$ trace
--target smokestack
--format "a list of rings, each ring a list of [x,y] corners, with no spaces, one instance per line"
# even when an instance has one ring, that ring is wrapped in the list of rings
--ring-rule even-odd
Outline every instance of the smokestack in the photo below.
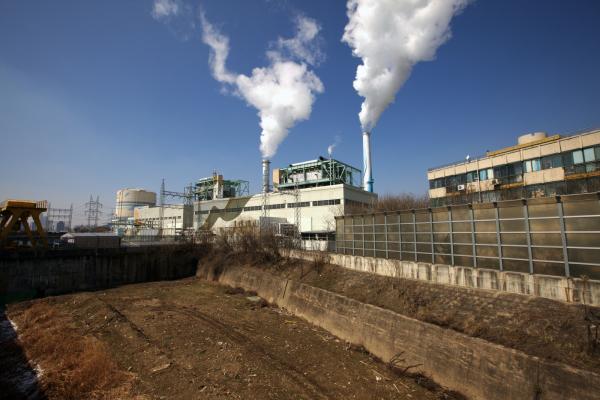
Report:
[[[364,191],[373,192],[373,183],[371,159],[370,140],[370,132],[363,132],[363,162],[364,166],[363,187]]]
[[[263,170],[262,182],[263,190],[262,188],[263,193],[267,193],[270,192],[270,177],[269,179],[270,171],[270,161],[266,158],[262,160],[262,172]]]

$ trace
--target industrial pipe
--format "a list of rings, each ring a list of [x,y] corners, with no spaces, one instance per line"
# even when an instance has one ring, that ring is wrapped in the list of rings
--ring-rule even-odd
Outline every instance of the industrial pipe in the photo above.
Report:
[[[262,184],[263,188],[262,189],[263,193],[267,193],[270,192],[270,161],[267,159],[263,159],[262,162]]]
[[[372,174],[371,156],[370,143],[370,132],[363,132],[363,164],[364,169],[363,184],[363,189],[369,192],[373,192],[373,184],[374,182]]]

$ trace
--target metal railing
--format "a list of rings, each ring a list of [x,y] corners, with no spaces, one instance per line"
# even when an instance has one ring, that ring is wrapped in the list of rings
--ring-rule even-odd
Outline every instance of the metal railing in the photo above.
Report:
[[[600,193],[545,198],[451,206],[445,207],[336,217],[336,249],[337,253],[441,264],[570,277],[586,276],[591,279],[600,279]]]

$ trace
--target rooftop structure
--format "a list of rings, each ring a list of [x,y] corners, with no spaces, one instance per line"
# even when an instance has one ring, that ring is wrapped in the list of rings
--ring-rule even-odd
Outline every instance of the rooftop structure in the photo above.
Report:
[[[318,159],[299,163],[291,164],[287,167],[273,170],[273,184],[276,190],[282,190],[294,188],[301,189],[311,187],[328,186],[342,184],[357,187],[361,187],[361,171],[347,164],[331,158],[327,159],[323,157],[319,157]]]
[[[565,137],[538,132],[521,136],[516,145],[494,151],[489,151],[483,156],[472,159],[468,157],[463,161],[428,170],[430,203],[434,206],[531,198],[600,191],[600,130],[593,130]]]
[[[204,200],[209,200],[247,196],[249,195],[249,182],[244,180],[227,180],[223,179],[223,175],[217,174],[215,171],[212,176],[200,179],[196,183],[194,187],[194,198],[199,201]]]

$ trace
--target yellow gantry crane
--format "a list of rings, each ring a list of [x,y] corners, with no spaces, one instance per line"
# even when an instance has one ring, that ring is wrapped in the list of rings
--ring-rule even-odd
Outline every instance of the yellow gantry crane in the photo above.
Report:
[[[40,214],[46,211],[48,206],[47,201],[15,200],[6,200],[0,204],[0,248],[8,246],[10,241],[9,234],[20,231],[21,226],[31,243],[32,247],[41,246],[47,247],[48,245],[46,234],[42,226],[40,219]],[[30,217],[34,220],[33,229],[29,226],[28,221]]]

